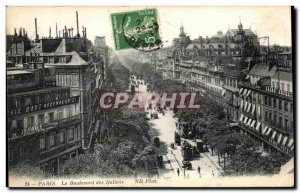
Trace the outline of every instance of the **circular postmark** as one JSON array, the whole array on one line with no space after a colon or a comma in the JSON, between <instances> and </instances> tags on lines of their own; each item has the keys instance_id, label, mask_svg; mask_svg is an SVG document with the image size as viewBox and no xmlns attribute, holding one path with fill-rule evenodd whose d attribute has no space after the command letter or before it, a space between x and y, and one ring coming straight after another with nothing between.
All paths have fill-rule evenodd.
<instances>
[{"instance_id":1,"label":"circular postmark","mask_svg":"<svg viewBox=\"0 0 300 193\"><path fill-rule=\"evenodd\" d=\"M136 16L125 14L122 20L122 24L121 25L122 29L122 33L124 37L125 40L129 46L140 51L149 52L147 51L152 51L160 49L163 45L159 35L159 26L157 22L156 15L154 14L150 14L153 12L147 12L147 10L146 10L142 12L141 12Z\"/></svg>"}]
</instances>

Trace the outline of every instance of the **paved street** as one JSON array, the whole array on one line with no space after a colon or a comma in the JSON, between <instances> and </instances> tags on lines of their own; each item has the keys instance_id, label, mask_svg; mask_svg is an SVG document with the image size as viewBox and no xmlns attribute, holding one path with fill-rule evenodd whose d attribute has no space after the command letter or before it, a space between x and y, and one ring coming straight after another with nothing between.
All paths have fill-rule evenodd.
<instances>
[{"instance_id":1,"label":"paved street","mask_svg":"<svg viewBox=\"0 0 300 193\"><path fill-rule=\"evenodd\" d=\"M174 115L173 111L169 110L165 110L165 116L158 112L158 119L151 119L149 122L151 129L149 133L152 138L156 137L156 136L160 138L160 148L156 148L156 153L160 155L165 155L171 163L166 165L166 170L160 170L160 176L165 178L174 177L178 177L177 170L178 168L180 171L179 178L211 178L220 176L220 166L217 165L217 156L211 156L211 153L201 153L200 158L195 158L191 161L192 165L192 170L188 170L184 171L182 168L182 164L183 158L181 154L181 147L176 145L174 149L170 149L170 144L174 142L174 138L176 129L176 125L177 119L173 117ZM136 90L144 100L148 95L146 85L140 85ZM150 119L150 114L156 111L154 110L148 110L148 116ZM201 175L199 175L197 169L199 165L201 169ZM194 145L192 141L188 142Z\"/></svg>"}]
</instances>

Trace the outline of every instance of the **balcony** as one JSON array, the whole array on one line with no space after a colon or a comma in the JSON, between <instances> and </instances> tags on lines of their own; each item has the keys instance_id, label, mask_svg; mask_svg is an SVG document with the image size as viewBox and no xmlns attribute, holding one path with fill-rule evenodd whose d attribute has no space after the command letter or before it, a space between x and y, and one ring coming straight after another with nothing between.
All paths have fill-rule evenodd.
<instances>
[{"instance_id":1,"label":"balcony","mask_svg":"<svg viewBox=\"0 0 300 193\"><path fill-rule=\"evenodd\" d=\"M8 137L9 141L17 139L34 134L36 134L42 132L48 131L55 128L60 127L66 126L68 125L77 123L81 121L81 115L76 115L71 117L59 120L55 120L48 123L38 124L32 126L25 129L22 125L17 128L12 129L11 132L8 133L9 136Z\"/></svg>"},{"instance_id":2,"label":"balcony","mask_svg":"<svg viewBox=\"0 0 300 193\"><path fill-rule=\"evenodd\" d=\"M282 95L289 97L293 97L293 92L287 92L289 91L280 90L269 86L265 88L266 91L277 94Z\"/></svg>"}]
</instances>

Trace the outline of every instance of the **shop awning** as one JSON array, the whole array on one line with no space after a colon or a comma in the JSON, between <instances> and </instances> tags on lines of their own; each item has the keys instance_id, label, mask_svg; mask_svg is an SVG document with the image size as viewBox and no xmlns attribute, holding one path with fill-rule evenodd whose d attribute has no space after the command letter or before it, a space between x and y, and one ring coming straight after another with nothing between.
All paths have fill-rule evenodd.
<instances>
[{"instance_id":1,"label":"shop awning","mask_svg":"<svg viewBox=\"0 0 300 193\"><path fill-rule=\"evenodd\" d=\"M273 131L273 133L271 139L274 140L277 132L275 131Z\"/></svg>"},{"instance_id":2,"label":"shop awning","mask_svg":"<svg viewBox=\"0 0 300 193\"><path fill-rule=\"evenodd\" d=\"M244 111L246 111L248 104L248 102L246 100L244 107Z\"/></svg>"},{"instance_id":3,"label":"shop awning","mask_svg":"<svg viewBox=\"0 0 300 193\"><path fill-rule=\"evenodd\" d=\"M288 138L286 135L283 139L282 144L284 147L286 143Z\"/></svg>"},{"instance_id":4,"label":"shop awning","mask_svg":"<svg viewBox=\"0 0 300 193\"><path fill-rule=\"evenodd\" d=\"M280 143L282 138L282 134L281 134L278 136L277 143Z\"/></svg>"},{"instance_id":5,"label":"shop awning","mask_svg":"<svg viewBox=\"0 0 300 193\"><path fill-rule=\"evenodd\" d=\"M247 110L247 112L249 112L251 108L251 103L249 103Z\"/></svg>"},{"instance_id":6,"label":"shop awning","mask_svg":"<svg viewBox=\"0 0 300 193\"><path fill-rule=\"evenodd\" d=\"M243 89L244 88L240 88L239 93L240 95L242 93Z\"/></svg>"},{"instance_id":7,"label":"shop awning","mask_svg":"<svg viewBox=\"0 0 300 193\"><path fill-rule=\"evenodd\" d=\"M270 127L266 133L266 135L269 135L272 130Z\"/></svg>"},{"instance_id":8,"label":"shop awning","mask_svg":"<svg viewBox=\"0 0 300 193\"><path fill-rule=\"evenodd\" d=\"M256 132L259 132L259 127L260 129L261 122L257 122L256 128L254 128L258 131Z\"/></svg>"},{"instance_id":9,"label":"shop awning","mask_svg":"<svg viewBox=\"0 0 300 193\"><path fill-rule=\"evenodd\" d=\"M240 117L239 121L242 122L244 117L243 113Z\"/></svg>"},{"instance_id":10,"label":"shop awning","mask_svg":"<svg viewBox=\"0 0 300 193\"><path fill-rule=\"evenodd\" d=\"M293 144L293 139L290 139L288 145L286 145L290 148Z\"/></svg>"},{"instance_id":11,"label":"shop awning","mask_svg":"<svg viewBox=\"0 0 300 193\"><path fill-rule=\"evenodd\" d=\"M252 119L250 117L247 124L247 126L251 126L250 125L252 121Z\"/></svg>"},{"instance_id":12,"label":"shop awning","mask_svg":"<svg viewBox=\"0 0 300 193\"><path fill-rule=\"evenodd\" d=\"M245 96L247 92L247 89L244 89L243 96Z\"/></svg>"},{"instance_id":13,"label":"shop awning","mask_svg":"<svg viewBox=\"0 0 300 193\"><path fill-rule=\"evenodd\" d=\"M266 125L265 127L262 131L262 134L263 136L266 132L268 128Z\"/></svg>"},{"instance_id":14,"label":"shop awning","mask_svg":"<svg viewBox=\"0 0 300 193\"><path fill-rule=\"evenodd\" d=\"M256 105L252 104L252 112L253 116L255 112L255 106Z\"/></svg>"},{"instance_id":15,"label":"shop awning","mask_svg":"<svg viewBox=\"0 0 300 193\"><path fill-rule=\"evenodd\" d=\"M254 128L254 126L256 122L256 120L253 120L251 124L251 128Z\"/></svg>"},{"instance_id":16,"label":"shop awning","mask_svg":"<svg viewBox=\"0 0 300 193\"><path fill-rule=\"evenodd\" d=\"M248 90L248 91L245 97L247 98L251 92L251 90Z\"/></svg>"},{"instance_id":17,"label":"shop awning","mask_svg":"<svg viewBox=\"0 0 300 193\"><path fill-rule=\"evenodd\" d=\"M247 123L248 117L245 116L244 123L245 125Z\"/></svg>"}]
</instances>

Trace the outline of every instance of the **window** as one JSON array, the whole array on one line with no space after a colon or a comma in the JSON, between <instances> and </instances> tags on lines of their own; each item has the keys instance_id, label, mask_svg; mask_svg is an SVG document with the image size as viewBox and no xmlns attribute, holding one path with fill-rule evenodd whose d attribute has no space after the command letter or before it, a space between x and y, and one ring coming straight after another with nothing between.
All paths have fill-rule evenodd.
<instances>
[{"instance_id":1,"label":"window","mask_svg":"<svg viewBox=\"0 0 300 193\"><path fill-rule=\"evenodd\" d=\"M75 137L75 131L74 133L75 128L73 127L71 128L69 128L68 132L68 136L69 142L72 141L74 141Z\"/></svg>"},{"instance_id":2,"label":"window","mask_svg":"<svg viewBox=\"0 0 300 193\"><path fill-rule=\"evenodd\" d=\"M55 135L53 134L52 133L49 137L49 146L52 147L55 145Z\"/></svg>"},{"instance_id":3,"label":"window","mask_svg":"<svg viewBox=\"0 0 300 193\"><path fill-rule=\"evenodd\" d=\"M34 125L34 117L32 116L30 117L28 117L28 121L27 124L28 128L32 128Z\"/></svg>"},{"instance_id":4,"label":"window","mask_svg":"<svg viewBox=\"0 0 300 193\"><path fill-rule=\"evenodd\" d=\"M279 127L282 128L282 117L279 117Z\"/></svg>"},{"instance_id":5,"label":"window","mask_svg":"<svg viewBox=\"0 0 300 193\"><path fill-rule=\"evenodd\" d=\"M273 98L269 97L269 106L272 106L272 99Z\"/></svg>"},{"instance_id":6,"label":"window","mask_svg":"<svg viewBox=\"0 0 300 193\"><path fill-rule=\"evenodd\" d=\"M290 84L287 84L287 91L290 92Z\"/></svg>"},{"instance_id":7,"label":"window","mask_svg":"<svg viewBox=\"0 0 300 193\"><path fill-rule=\"evenodd\" d=\"M275 97L273 100L273 107L276 108L277 108L277 99Z\"/></svg>"},{"instance_id":8,"label":"window","mask_svg":"<svg viewBox=\"0 0 300 193\"><path fill-rule=\"evenodd\" d=\"M285 119L285 121L284 126L287 131L288 129L288 119Z\"/></svg>"},{"instance_id":9,"label":"window","mask_svg":"<svg viewBox=\"0 0 300 193\"><path fill-rule=\"evenodd\" d=\"M49 115L49 122L55 121L54 120L54 112L50 112Z\"/></svg>"},{"instance_id":10,"label":"window","mask_svg":"<svg viewBox=\"0 0 300 193\"><path fill-rule=\"evenodd\" d=\"M268 105L268 97L266 95L264 98L264 104L267 105Z\"/></svg>"},{"instance_id":11,"label":"window","mask_svg":"<svg viewBox=\"0 0 300 193\"><path fill-rule=\"evenodd\" d=\"M71 106L68 110L68 117L72 117L73 115L73 108Z\"/></svg>"},{"instance_id":12,"label":"window","mask_svg":"<svg viewBox=\"0 0 300 193\"><path fill-rule=\"evenodd\" d=\"M273 123L276 124L277 120L277 115L274 114L274 118Z\"/></svg>"},{"instance_id":13,"label":"window","mask_svg":"<svg viewBox=\"0 0 300 193\"><path fill-rule=\"evenodd\" d=\"M63 118L63 111L61 110L62 111L58 111L58 120L64 119Z\"/></svg>"},{"instance_id":14,"label":"window","mask_svg":"<svg viewBox=\"0 0 300 193\"><path fill-rule=\"evenodd\" d=\"M38 124L40 125L44 123L44 114L40 114L39 116L38 114Z\"/></svg>"},{"instance_id":15,"label":"window","mask_svg":"<svg viewBox=\"0 0 300 193\"><path fill-rule=\"evenodd\" d=\"M281 90L284 90L284 83L281 83Z\"/></svg>"},{"instance_id":16,"label":"window","mask_svg":"<svg viewBox=\"0 0 300 193\"><path fill-rule=\"evenodd\" d=\"M39 139L39 146L40 150L46 149L45 148L45 137L43 137Z\"/></svg>"},{"instance_id":17,"label":"window","mask_svg":"<svg viewBox=\"0 0 300 193\"><path fill-rule=\"evenodd\" d=\"M264 116L266 122L268 119L268 113L269 112L265 111L265 118Z\"/></svg>"},{"instance_id":18,"label":"window","mask_svg":"<svg viewBox=\"0 0 300 193\"><path fill-rule=\"evenodd\" d=\"M288 102L285 101L284 104L284 110L287 111L288 111Z\"/></svg>"},{"instance_id":19,"label":"window","mask_svg":"<svg viewBox=\"0 0 300 193\"><path fill-rule=\"evenodd\" d=\"M76 86L74 87L78 86L78 74L76 73L72 73L71 76L71 86Z\"/></svg>"},{"instance_id":20,"label":"window","mask_svg":"<svg viewBox=\"0 0 300 193\"><path fill-rule=\"evenodd\" d=\"M292 114L293 110L293 105L294 104L290 103L290 111Z\"/></svg>"},{"instance_id":21,"label":"window","mask_svg":"<svg viewBox=\"0 0 300 193\"><path fill-rule=\"evenodd\" d=\"M282 101L280 99L278 102L279 104L278 105L280 110L282 110Z\"/></svg>"},{"instance_id":22,"label":"window","mask_svg":"<svg viewBox=\"0 0 300 193\"><path fill-rule=\"evenodd\" d=\"M62 144L65 142L65 131L61 131L59 134L59 143Z\"/></svg>"}]
</instances>

